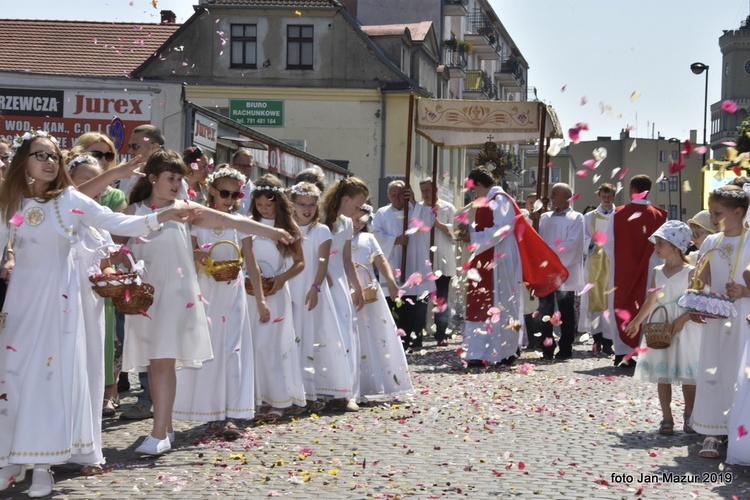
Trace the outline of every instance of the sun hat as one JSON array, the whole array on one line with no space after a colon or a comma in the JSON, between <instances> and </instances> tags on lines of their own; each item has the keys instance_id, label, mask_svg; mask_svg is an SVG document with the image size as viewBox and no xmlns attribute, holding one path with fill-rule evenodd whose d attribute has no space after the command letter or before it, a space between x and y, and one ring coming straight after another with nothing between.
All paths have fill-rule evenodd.
<instances>
[{"instance_id":1,"label":"sun hat","mask_svg":"<svg viewBox=\"0 0 750 500\"><path fill-rule=\"evenodd\" d=\"M649 242L656 243L655 237L659 237L673 244L684 253L687 249L691 241L692 236L692 232L689 227L685 222L674 220L670 220L661 225L649 238Z\"/></svg>"},{"instance_id":2,"label":"sun hat","mask_svg":"<svg viewBox=\"0 0 750 500\"><path fill-rule=\"evenodd\" d=\"M707 210L702 210L696 214L690 219L687 222L687 224L694 224L701 227L713 235L716 231L714 224L710 221L710 212Z\"/></svg>"}]
</instances>

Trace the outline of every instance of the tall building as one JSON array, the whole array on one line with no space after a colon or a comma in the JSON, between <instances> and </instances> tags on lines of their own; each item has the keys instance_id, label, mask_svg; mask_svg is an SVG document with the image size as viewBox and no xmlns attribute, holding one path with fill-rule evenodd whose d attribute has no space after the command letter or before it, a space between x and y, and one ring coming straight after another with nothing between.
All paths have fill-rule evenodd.
<instances>
[{"instance_id":1,"label":"tall building","mask_svg":"<svg viewBox=\"0 0 750 500\"><path fill-rule=\"evenodd\" d=\"M748 16L736 30L725 30L723 34L719 39L719 45L722 53L721 84L721 100L711 105L711 122L710 141L711 147L714 151L714 158L720 159L726 153L726 147L722 143L728 141L733 141L737 136L737 128L748 116L750 109L750 16ZM728 99L734 101L738 106L738 111L733 114L724 112L721 108L722 102Z\"/></svg>"}]
</instances>

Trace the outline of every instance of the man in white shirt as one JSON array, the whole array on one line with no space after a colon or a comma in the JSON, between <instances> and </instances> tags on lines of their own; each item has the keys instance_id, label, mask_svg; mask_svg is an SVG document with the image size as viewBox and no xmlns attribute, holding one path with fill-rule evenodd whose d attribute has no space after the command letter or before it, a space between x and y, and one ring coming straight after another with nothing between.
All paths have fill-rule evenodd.
<instances>
[{"instance_id":1,"label":"man in white shirt","mask_svg":"<svg viewBox=\"0 0 750 500\"><path fill-rule=\"evenodd\" d=\"M553 316L556 301L561 321L560 327L561 333L558 352L554 359L563 360L572 358L572 347L577 329L575 309L575 296L584 286L583 260L584 246L584 219L582 214L570 209L571 187L563 183L556 183L551 190L550 199L554 209L540 215L539 234L550 247L556 251L562 263L569 272L569 277L556 292L539 299L539 317ZM543 358L552 360L556 345L552 334L553 326L551 320L542 322Z\"/></svg>"},{"instance_id":2,"label":"man in white shirt","mask_svg":"<svg viewBox=\"0 0 750 500\"><path fill-rule=\"evenodd\" d=\"M395 303L395 297L389 297L387 285L381 275L381 288L385 294L397 325L406 333L402 340L405 348L422 348L423 332L426 326L427 302L430 293L435 290L435 283L427 279L430 268L429 263L429 233L435 218L429 208L415 203L413 193L410 189L406 189L403 181L397 180L389 183L387 191L390 204L379 209L373 218L371 229L395 274L400 273L405 284L405 294L401 297L402 305L398 308ZM407 201L410 205L408 216L409 221L407 235L403 231L404 207ZM402 253L406 244L406 268L402 269Z\"/></svg>"},{"instance_id":3,"label":"man in white shirt","mask_svg":"<svg viewBox=\"0 0 750 500\"><path fill-rule=\"evenodd\" d=\"M450 319L449 294L451 280L456 271L456 245L453 235L453 225L456 209L452 204L442 200L437 195L437 188L430 177L419 182L423 200L422 205L433 212L436 218L434 224L435 231L434 244L436 248L432 260L432 267L435 274L440 276L435 280L436 290L436 302L435 306L438 311L433 315L436 329L434 336L439 345L446 345L447 341L446 331ZM434 199L435 208L431 207Z\"/></svg>"},{"instance_id":4,"label":"man in white shirt","mask_svg":"<svg viewBox=\"0 0 750 500\"><path fill-rule=\"evenodd\" d=\"M153 152L163 148L165 143L165 139L163 134L160 129L153 125L145 124L134 128L127 143L128 151L127 151L131 158L140 155L140 161L145 162ZM121 189L129 201L130 191L140 177L134 175L126 179L119 180L115 187ZM185 195L183 199L187 197L187 186L183 190Z\"/></svg>"},{"instance_id":5,"label":"man in white shirt","mask_svg":"<svg viewBox=\"0 0 750 500\"><path fill-rule=\"evenodd\" d=\"M242 189L243 196L240 200L240 208L237 212L242 215L248 215L251 199L253 184L251 180L251 176L254 163L254 159L252 153L247 149L238 149L233 155L231 161L231 167L243 174L246 178L247 182Z\"/></svg>"}]
</instances>

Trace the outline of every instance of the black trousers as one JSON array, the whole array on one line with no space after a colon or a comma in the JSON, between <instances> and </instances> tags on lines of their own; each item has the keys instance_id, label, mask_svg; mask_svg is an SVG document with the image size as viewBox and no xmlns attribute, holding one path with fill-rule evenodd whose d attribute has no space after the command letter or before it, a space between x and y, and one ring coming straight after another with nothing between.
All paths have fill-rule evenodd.
<instances>
[{"instance_id":1,"label":"black trousers","mask_svg":"<svg viewBox=\"0 0 750 500\"><path fill-rule=\"evenodd\" d=\"M547 296L539 299L539 320L545 316L552 316L555 311L555 302L557 302L557 308L560 312L562 324L560 325L561 335L559 343L559 350L558 354L561 356L568 356L572 355L572 348L577 329L577 325L575 319L575 291L557 291ZM542 343L543 341L542 350L545 357L550 358L554 352L556 344L553 338L553 324L549 321L541 323ZM547 338L552 339L552 343L546 346L544 344Z\"/></svg>"},{"instance_id":2,"label":"black trousers","mask_svg":"<svg viewBox=\"0 0 750 500\"><path fill-rule=\"evenodd\" d=\"M435 281L436 289L436 298L441 299L446 307L442 312L438 312L434 314L434 321L436 328L434 337L439 342L447 339L446 331L450 320L451 309L448 303L449 290L451 278L450 276L441 276Z\"/></svg>"},{"instance_id":3,"label":"black trousers","mask_svg":"<svg viewBox=\"0 0 750 500\"><path fill-rule=\"evenodd\" d=\"M387 301L397 327L403 330L407 334L402 338L403 348L420 348L423 344L423 333L426 327L427 304L426 299L421 301L417 299L417 296L403 296L401 299L402 305L398 308L395 302L388 297Z\"/></svg>"}]
</instances>

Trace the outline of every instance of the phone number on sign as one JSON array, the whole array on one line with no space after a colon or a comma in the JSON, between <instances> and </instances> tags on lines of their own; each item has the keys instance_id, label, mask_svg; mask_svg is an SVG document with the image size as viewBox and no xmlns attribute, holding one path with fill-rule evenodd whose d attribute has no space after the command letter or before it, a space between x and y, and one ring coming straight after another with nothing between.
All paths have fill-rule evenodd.
<instances>
[{"instance_id":1,"label":"phone number on sign","mask_svg":"<svg viewBox=\"0 0 750 500\"><path fill-rule=\"evenodd\" d=\"M679 474L668 472L655 474L611 474L611 483L618 484L647 483L724 483L728 484L732 482L734 476L729 472L706 472L698 474Z\"/></svg>"}]
</instances>

